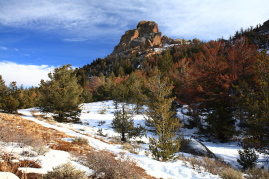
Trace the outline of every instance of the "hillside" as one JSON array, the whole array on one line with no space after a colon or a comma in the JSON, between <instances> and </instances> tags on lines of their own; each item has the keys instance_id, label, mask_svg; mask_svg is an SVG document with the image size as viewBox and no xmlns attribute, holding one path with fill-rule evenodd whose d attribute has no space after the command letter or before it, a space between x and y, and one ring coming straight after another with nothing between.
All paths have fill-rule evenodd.
<instances>
[{"instance_id":1,"label":"hillside","mask_svg":"<svg viewBox=\"0 0 269 179\"><path fill-rule=\"evenodd\" d=\"M250 26L252 27L245 29L241 29L240 31L236 31L235 35L230 39L235 39L240 37L241 36L248 38L249 42L254 45L255 45L260 49L264 49L269 50L269 20L267 20L261 25L262 24L257 25L254 27Z\"/></svg>"},{"instance_id":2,"label":"hillside","mask_svg":"<svg viewBox=\"0 0 269 179\"><path fill-rule=\"evenodd\" d=\"M17 87L14 81L8 87L0 75L0 111L7 113L14 113L14 115L3 115L0 122L0 137L2 148L2 171L10 171L21 176L28 171L36 171L45 177L50 178L63 170L74 171L72 178L136 178L216 178L231 176L243 179L242 172L246 172L245 178L251 178L255 174L268 178L269 134L269 54L257 42L256 37L267 35L266 25L257 27L256 32L262 32L252 40L240 35L236 38L227 40L221 39L205 42L195 39L188 41L162 36L157 23L150 21L140 21L135 29L126 31L112 53L105 58L96 60L82 68L75 69L69 64L56 68L48 74L49 80L42 80L39 86L26 89ZM22 118L15 116L19 113ZM54 158L57 162L52 165ZM59 158L54 157L56 152ZM34 165L38 169L32 169Z\"/></svg>"},{"instance_id":3,"label":"hillside","mask_svg":"<svg viewBox=\"0 0 269 179\"><path fill-rule=\"evenodd\" d=\"M8 151L13 151L11 157L19 161L18 170L28 174L28 178L34 178L39 174L43 174L55 167L69 161L79 169L85 171L87 175L92 175L93 171L86 167L87 157L98 151L107 152L119 157L124 152L129 158L137 163L137 170L143 178L190 178L194 179L205 178L220 178L219 176L208 173L209 169L202 169L198 166L192 167L191 155L186 153L181 153L178 159L171 162L154 161L148 151L148 137L152 135L150 132L140 138L133 139L128 143L121 143L119 135L111 127L111 123L115 109L112 101L106 101L87 104L83 104L83 109L81 117L82 124L58 123L49 119L49 116L41 116L42 114L35 109L31 109L19 110L21 117L14 115L9 115L1 114L1 122L11 122L15 127L9 126L11 130L19 126L20 130L28 134L28 138L23 137L20 141L8 144L1 143L3 151L7 154ZM215 144L211 142L205 142L206 145L220 157L224 157L224 160L236 166L236 159L238 156L237 152L238 148L235 143L225 144ZM47 150L42 153L36 154L32 149L37 146L37 139L42 140ZM136 125L144 125L144 117L141 115L134 115ZM78 143L72 142L76 137L85 138L89 143ZM193 130L188 132L186 129L183 134L187 137L192 134ZM22 162L26 160L35 162L35 166ZM16 172L17 170L14 165L13 172L21 176L20 172ZM214 163L218 167L220 167L218 163ZM195 144L197 150L199 145ZM10 132L5 135L12 135ZM204 158L208 162L211 160ZM226 165L221 164L223 168ZM183 117L183 114L178 114ZM4 135L1 132L1 137ZM108 159L106 162L110 162ZM27 139L28 143L25 142Z\"/></svg>"},{"instance_id":4,"label":"hillside","mask_svg":"<svg viewBox=\"0 0 269 179\"><path fill-rule=\"evenodd\" d=\"M125 33L121 38L119 44L115 46L113 52L104 58L99 58L94 61L90 64L86 65L82 68L85 72L87 76L98 76L103 75L107 76L113 73L118 76L121 67L123 68L125 74L129 74L133 71L140 68L146 59L152 56L156 55L160 55L163 51L168 49L171 47L179 45L190 44L191 42L190 40L178 39L172 39L165 35L163 37L161 32L159 32L158 24L153 21L144 21L139 22L136 29L132 29L125 32Z\"/></svg>"}]
</instances>

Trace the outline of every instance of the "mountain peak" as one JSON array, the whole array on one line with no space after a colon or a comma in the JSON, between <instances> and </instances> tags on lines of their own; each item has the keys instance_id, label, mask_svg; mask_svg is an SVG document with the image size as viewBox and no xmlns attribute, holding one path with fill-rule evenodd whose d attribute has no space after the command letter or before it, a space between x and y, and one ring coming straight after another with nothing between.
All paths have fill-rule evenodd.
<instances>
[{"instance_id":1,"label":"mountain peak","mask_svg":"<svg viewBox=\"0 0 269 179\"><path fill-rule=\"evenodd\" d=\"M114 54L119 53L127 50L134 49L139 49L143 47L158 47L162 46L162 34L163 33L159 32L158 25L156 22L143 20L138 23L137 28L138 29L133 29L126 31L124 35L122 35L121 39L118 45L114 47L114 51L111 53Z\"/></svg>"}]
</instances>

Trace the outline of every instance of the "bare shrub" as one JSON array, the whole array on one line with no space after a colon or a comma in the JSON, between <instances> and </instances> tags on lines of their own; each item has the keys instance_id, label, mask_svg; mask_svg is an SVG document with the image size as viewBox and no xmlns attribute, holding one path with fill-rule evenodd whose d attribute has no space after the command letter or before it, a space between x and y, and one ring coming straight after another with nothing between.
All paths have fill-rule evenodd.
<instances>
[{"instance_id":1,"label":"bare shrub","mask_svg":"<svg viewBox=\"0 0 269 179\"><path fill-rule=\"evenodd\" d=\"M221 160L214 160L207 157L204 157L203 160L203 167L206 169L204 170L214 174L217 174L223 171L224 168L229 168L231 167L226 164Z\"/></svg>"},{"instance_id":2,"label":"bare shrub","mask_svg":"<svg viewBox=\"0 0 269 179\"><path fill-rule=\"evenodd\" d=\"M118 136L111 136L113 137L109 137L111 143L116 144L121 144L122 142L120 137Z\"/></svg>"},{"instance_id":3,"label":"bare shrub","mask_svg":"<svg viewBox=\"0 0 269 179\"><path fill-rule=\"evenodd\" d=\"M87 139L83 137L74 137L76 138L72 139L72 143L80 145L88 145L89 143L88 139Z\"/></svg>"},{"instance_id":4,"label":"bare shrub","mask_svg":"<svg viewBox=\"0 0 269 179\"><path fill-rule=\"evenodd\" d=\"M58 166L52 169L54 170L47 173L47 174L43 176L43 179L87 179L85 172L82 171L77 169L69 162L70 163L63 164Z\"/></svg>"},{"instance_id":5,"label":"bare shrub","mask_svg":"<svg viewBox=\"0 0 269 179\"><path fill-rule=\"evenodd\" d=\"M123 150L126 150L132 153L137 154L139 154L134 150L136 150L134 146L132 144L128 143L123 143L121 147Z\"/></svg>"},{"instance_id":6,"label":"bare shrub","mask_svg":"<svg viewBox=\"0 0 269 179\"><path fill-rule=\"evenodd\" d=\"M239 171L235 170L231 168L228 168L228 169L221 172L218 174L224 179L243 179L242 173Z\"/></svg>"},{"instance_id":7,"label":"bare shrub","mask_svg":"<svg viewBox=\"0 0 269 179\"><path fill-rule=\"evenodd\" d=\"M117 160L115 158L112 154L106 151L101 151L99 152L94 152L90 153L87 159L87 163L89 167L95 171L93 178L108 179L112 179L116 178L123 179L137 179L142 178L139 169L136 165L136 162L134 161L129 157L123 153L119 156Z\"/></svg>"},{"instance_id":8,"label":"bare shrub","mask_svg":"<svg viewBox=\"0 0 269 179\"><path fill-rule=\"evenodd\" d=\"M185 166L189 166L198 171L199 172L203 171L202 170L216 175L220 175L221 174L227 178L225 179L230 179L229 177L240 176L240 173L242 177L242 173L234 170L231 166L227 164L223 161L219 159L220 160L217 160L211 159L207 157L202 157L204 158L200 159L196 157L185 157L184 155L180 155L182 156L179 156L179 159L183 161L183 163ZM230 178L232 179L234 178ZM236 177L235 179L237 179Z\"/></svg>"},{"instance_id":9,"label":"bare shrub","mask_svg":"<svg viewBox=\"0 0 269 179\"><path fill-rule=\"evenodd\" d=\"M36 155L44 155L49 151L49 147L48 149L44 144L40 143L39 145L33 146L32 150L38 154Z\"/></svg>"},{"instance_id":10,"label":"bare shrub","mask_svg":"<svg viewBox=\"0 0 269 179\"><path fill-rule=\"evenodd\" d=\"M72 151L79 151L80 149L74 145L71 144L73 143L67 142L60 141L62 142L56 145L52 145L51 148L55 150L60 150L69 152Z\"/></svg>"},{"instance_id":11,"label":"bare shrub","mask_svg":"<svg viewBox=\"0 0 269 179\"><path fill-rule=\"evenodd\" d=\"M265 169L258 168L254 167L255 168L250 168L245 171L246 175L247 174L246 178L249 179L268 179L269 177L269 172Z\"/></svg>"},{"instance_id":12,"label":"bare shrub","mask_svg":"<svg viewBox=\"0 0 269 179\"><path fill-rule=\"evenodd\" d=\"M203 166L202 160L198 159L195 155L195 157L189 157L188 160L192 168L198 170L200 173L201 171L201 166Z\"/></svg>"}]
</instances>

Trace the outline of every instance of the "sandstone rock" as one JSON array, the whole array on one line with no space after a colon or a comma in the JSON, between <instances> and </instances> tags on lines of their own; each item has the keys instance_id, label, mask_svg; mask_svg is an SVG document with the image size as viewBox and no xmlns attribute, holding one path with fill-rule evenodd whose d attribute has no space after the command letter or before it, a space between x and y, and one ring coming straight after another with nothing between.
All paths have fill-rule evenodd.
<instances>
[{"instance_id":1,"label":"sandstone rock","mask_svg":"<svg viewBox=\"0 0 269 179\"><path fill-rule=\"evenodd\" d=\"M150 21L140 21L137 26L137 29L134 29L126 31L124 35L121 38L120 42L117 46L116 45L112 54L114 54L128 50L133 48L146 46L144 47L160 47L162 44L162 40L161 36L162 36L161 32L159 32L158 25L156 22Z\"/></svg>"},{"instance_id":2,"label":"sandstone rock","mask_svg":"<svg viewBox=\"0 0 269 179\"><path fill-rule=\"evenodd\" d=\"M159 32L158 25L156 22L152 21L148 21L142 20L144 21L140 21L137 26L137 29L140 30L141 33L147 33L145 34L151 33L155 33Z\"/></svg>"}]
</instances>

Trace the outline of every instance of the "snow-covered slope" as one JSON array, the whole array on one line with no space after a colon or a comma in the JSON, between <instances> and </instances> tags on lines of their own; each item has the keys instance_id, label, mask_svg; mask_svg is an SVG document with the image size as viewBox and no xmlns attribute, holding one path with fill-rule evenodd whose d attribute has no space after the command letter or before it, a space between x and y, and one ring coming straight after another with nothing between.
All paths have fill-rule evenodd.
<instances>
[{"instance_id":1,"label":"snow-covered slope","mask_svg":"<svg viewBox=\"0 0 269 179\"><path fill-rule=\"evenodd\" d=\"M111 127L111 123L113 119L113 113L115 110L113 101L107 101L103 102L98 102L83 104L81 117L82 124L54 123L50 124L45 121L41 121L32 116L32 111L38 109L27 109L19 110L23 118L30 120L42 125L42 126L55 129L65 133L70 136L75 136L87 138L89 141L89 145L98 150L106 150L117 155L121 152L124 152L136 161L140 167L144 169L148 174L158 178L164 178L166 179L171 178L175 179L183 178L187 179L189 178L193 179L210 178L220 178L219 176L204 172L199 172L185 165L183 161L179 160L168 162L162 162L152 159L148 151L148 137L153 135L148 132L147 135L136 139L144 142L139 147L137 154L131 153L122 149L122 145L113 143L107 142L113 138L119 138L119 134L114 132ZM237 166L238 150L241 148L235 144L237 143L221 144L207 142L203 143L214 153L219 157L223 158L227 162L231 163L233 166ZM42 167L39 173L45 173L60 164L65 163L71 160L70 154L63 151L50 150L45 156L39 157L40 164ZM134 121L135 125L140 125L144 126L144 115L134 115ZM85 171L89 174L93 171L74 161L71 162L80 169ZM191 135L190 131L182 130L185 135ZM100 131L101 129L104 136L100 136ZM69 141L66 138L62 140ZM128 108L132 108L131 104ZM180 114L181 118L184 114ZM37 115L40 112L36 112Z\"/></svg>"},{"instance_id":2,"label":"snow-covered slope","mask_svg":"<svg viewBox=\"0 0 269 179\"><path fill-rule=\"evenodd\" d=\"M179 160L171 162L163 162L157 161L151 158L147 151L148 147L148 136L152 136L149 132L147 137L137 138L146 143L141 146L138 152L138 154L134 154L122 149L120 144L109 144L106 142L101 141L104 140L108 140L111 138L119 136L119 134L115 133L111 127L111 123L113 119L113 115L114 109L113 101L107 101L105 102L97 102L93 103L83 104L82 111L81 120L83 124L68 124L64 123L58 124L50 124L44 121L41 121L33 117L31 113L32 109L27 109L19 110L19 113L23 114L22 117L40 124L46 127L52 128L63 132L71 136L78 136L86 138L89 140L89 144L97 150L106 150L115 154L119 154L121 152L127 152L128 155L136 161L140 167L144 169L148 174L158 178L187 178L197 179L206 178L220 178L219 176L204 172L199 173L191 168L184 165L182 161ZM50 150L52 151L48 153L41 160L42 170L51 170L55 165L59 165L61 163L65 163L71 159L66 152L57 151L59 153L55 154L56 151ZM135 115L134 118L135 125L144 125L144 119L143 115ZM103 134L107 137L102 137L98 135L98 129L102 129ZM90 170L82 167L75 163L78 168L86 170L89 174ZM57 162L52 166L52 160ZM102 140L98 140L98 138L102 138Z\"/></svg>"}]
</instances>

